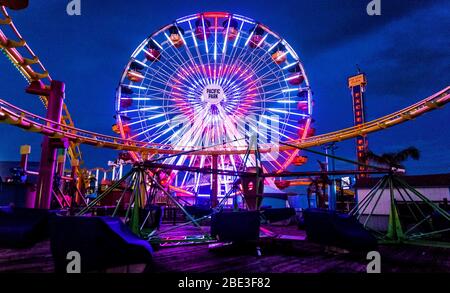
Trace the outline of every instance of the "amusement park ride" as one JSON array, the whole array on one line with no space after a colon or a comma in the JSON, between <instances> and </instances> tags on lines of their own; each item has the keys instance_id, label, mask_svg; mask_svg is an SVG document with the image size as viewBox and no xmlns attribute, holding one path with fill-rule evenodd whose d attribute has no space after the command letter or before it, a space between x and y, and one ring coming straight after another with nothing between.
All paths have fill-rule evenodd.
<instances>
[{"instance_id":1,"label":"amusement park ride","mask_svg":"<svg viewBox=\"0 0 450 293\"><path fill-rule=\"evenodd\" d=\"M135 49L125 66L116 93L114 130L119 136L111 136L76 128L65 103L64 83L54 80L19 32L5 7L1 5L0 32L0 49L28 82L27 92L39 97L47 110L47 117L38 116L0 99L0 121L26 130L44 135L35 208L50 209L53 195L74 213L82 216L95 208L116 190L121 189L113 214L119 216L121 208L125 210L124 218L134 233L151 240L163 231L146 230L146 222L152 215L150 210L142 220L139 212L163 197L168 204L182 209L190 223L197 225L212 214L196 219L183 206L192 197L210 196L211 213L220 213L225 206L258 210L264 186L279 187L280 178L351 174L361 176L373 173L389 174L382 188L392 187L396 171L370 166L360 158L366 147L366 135L408 121L443 106L450 101L450 86L406 108L369 122L363 120L362 100L366 77L358 75L349 81L355 108L355 126L317 136L312 126L313 101L310 83L300 58L286 40L263 24L241 15L219 12L208 12L182 17L154 32ZM122 151L121 160L132 166L130 171L111 183L100 195L88 202L82 187L87 172L83 167L80 144ZM286 168L292 164L300 167L308 158L302 154L317 146L357 138L358 158L356 162L345 160L359 167L357 171L288 172ZM63 191L55 192L54 176L67 181ZM72 167L71 176L65 176L64 169L66 154ZM448 213L430 203L432 207L449 221ZM57 168L57 153L61 158Z\"/></svg>"}]
</instances>

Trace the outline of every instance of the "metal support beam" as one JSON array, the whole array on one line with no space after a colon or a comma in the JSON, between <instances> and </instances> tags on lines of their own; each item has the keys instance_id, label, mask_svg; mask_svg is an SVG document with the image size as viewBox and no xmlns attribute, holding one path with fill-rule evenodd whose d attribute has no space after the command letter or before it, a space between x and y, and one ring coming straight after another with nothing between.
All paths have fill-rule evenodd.
<instances>
[{"instance_id":1,"label":"metal support beam","mask_svg":"<svg viewBox=\"0 0 450 293\"><path fill-rule=\"evenodd\" d=\"M56 164L57 147L50 137L45 136L43 140L37 188L37 193L36 197L35 208L49 209L51 203L53 183ZM62 109L65 90L65 84L60 81L53 80L49 89L48 104L48 108L46 118L59 124L61 118ZM56 123L54 127L57 127Z\"/></svg>"},{"instance_id":2,"label":"metal support beam","mask_svg":"<svg viewBox=\"0 0 450 293\"><path fill-rule=\"evenodd\" d=\"M214 172L212 175L211 188L210 203L211 201L211 208L215 208L217 206L218 202L218 176L217 172ZM217 170L218 168L218 155L212 155L212 170Z\"/></svg>"}]
</instances>

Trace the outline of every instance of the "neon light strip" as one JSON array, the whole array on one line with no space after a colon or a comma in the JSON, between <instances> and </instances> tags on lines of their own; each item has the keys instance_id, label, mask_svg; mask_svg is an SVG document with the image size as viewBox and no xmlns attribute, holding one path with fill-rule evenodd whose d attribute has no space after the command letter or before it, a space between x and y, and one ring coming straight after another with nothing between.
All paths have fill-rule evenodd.
<instances>
[{"instance_id":1,"label":"neon light strip","mask_svg":"<svg viewBox=\"0 0 450 293\"><path fill-rule=\"evenodd\" d=\"M133 85L129 84L130 85L123 85L126 86L130 88L134 88L144 90L148 89L147 88L140 86Z\"/></svg>"},{"instance_id":2,"label":"neon light strip","mask_svg":"<svg viewBox=\"0 0 450 293\"><path fill-rule=\"evenodd\" d=\"M294 62L292 63L287 65L282 68L284 70L294 66L297 64L298 64L298 62Z\"/></svg>"},{"instance_id":3,"label":"neon light strip","mask_svg":"<svg viewBox=\"0 0 450 293\"><path fill-rule=\"evenodd\" d=\"M134 72L130 70L128 73L129 74L136 77L143 78L145 77L141 74L136 72Z\"/></svg>"},{"instance_id":4,"label":"neon light strip","mask_svg":"<svg viewBox=\"0 0 450 293\"><path fill-rule=\"evenodd\" d=\"M296 74L298 75L294 75L290 77L285 79L285 81L289 81L297 78L303 75L300 73Z\"/></svg>"},{"instance_id":5,"label":"neon light strip","mask_svg":"<svg viewBox=\"0 0 450 293\"><path fill-rule=\"evenodd\" d=\"M164 114L160 114L153 116L140 120L130 123L127 124L129 125L133 125L141 122L150 120L158 118L163 116L166 114L162 113Z\"/></svg>"},{"instance_id":6,"label":"neon light strip","mask_svg":"<svg viewBox=\"0 0 450 293\"><path fill-rule=\"evenodd\" d=\"M282 41L279 41L275 43L266 51L270 53L270 51L271 51Z\"/></svg>"},{"instance_id":7,"label":"neon light strip","mask_svg":"<svg viewBox=\"0 0 450 293\"><path fill-rule=\"evenodd\" d=\"M271 128L264 123L259 123L257 120L249 118L248 117L249 121L250 121L256 122L254 123L261 125L267 129L285 138L289 140L291 139L290 137L280 132L275 130L276 129ZM276 119L269 119L269 120L280 123L280 121ZM245 132L245 129L244 130Z\"/></svg>"},{"instance_id":8,"label":"neon light strip","mask_svg":"<svg viewBox=\"0 0 450 293\"><path fill-rule=\"evenodd\" d=\"M146 64L136 59L134 59L134 63L135 62L143 66L148 68L149 66Z\"/></svg>"},{"instance_id":9,"label":"neon light strip","mask_svg":"<svg viewBox=\"0 0 450 293\"><path fill-rule=\"evenodd\" d=\"M143 40L141 44L137 47L131 56L134 60L135 59L137 55L141 52L142 48L145 47L148 42L148 40L146 39L144 40Z\"/></svg>"},{"instance_id":10,"label":"neon light strip","mask_svg":"<svg viewBox=\"0 0 450 293\"><path fill-rule=\"evenodd\" d=\"M189 16L178 19L176 22L182 24L180 23L188 22L195 19L198 19L198 15L192 15L194 16Z\"/></svg>"},{"instance_id":11,"label":"neon light strip","mask_svg":"<svg viewBox=\"0 0 450 293\"><path fill-rule=\"evenodd\" d=\"M196 47L197 49L198 45L195 35L194 30L190 21L188 22L191 32L192 38L194 42L195 47Z\"/></svg>"},{"instance_id":12,"label":"neon light strip","mask_svg":"<svg viewBox=\"0 0 450 293\"><path fill-rule=\"evenodd\" d=\"M178 126L179 125L175 124L171 126L165 130L163 132L153 139L154 140L158 139L160 137L170 131L174 128Z\"/></svg>"},{"instance_id":13,"label":"neon light strip","mask_svg":"<svg viewBox=\"0 0 450 293\"><path fill-rule=\"evenodd\" d=\"M228 39L229 29L231 21L231 15L228 19L228 23L226 32L225 36L223 49L222 52L224 55L226 52L227 43Z\"/></svg>"},{"instance_id":14,"label":"neon light strip","mask_svg":"<svg viewBox=\"0 0 450 293\"><path fill-rule=\"evenodd\" d=\"M296 88L292 88L288 89L284 89L283 88L282 93L291 92L297 91L300 89Z\"/></svg>"},{"instance_id":15,"label":"neon light strip","mask_svg":"<svg viewBox=\"0 0 450 293\"><path fill-rule=\"evenodd\" d=\"M294 59L298 60L299 58L297 54L293 51L289 44L286 43L285 46L287 50L291 55Z\"/></svg>"},{"instance_id":16,"label":"neon light strip","mask_svg":"<svg viewBox=\"0 0 450 293\"><path fill-rule=\"evenodd\" d=\"M157 41L152 38L151 40L162 50L163 50L163 48Z\"/></svg>"},{"instance_id":17,"label":"neon light strip","mask_svg":"<svg viewBox=\"0 0 450 293\"><path fill-rule=\"evenodd\" d=\"M260 115L263 117L273 121L276 122L290 126L294 128L298 128L298 126L293 125L286 122L281 121L278 119L276 119L266 115Z\"/></svg>"},{"instance_id":18,"label":"neon light strip","mask_svg":"<svg viewBox=\"0 0 450 293\"><path fill-rule=\"evenodd\" d=\"M160 106L155 106L151 107L141 108L135 109L122 111L118 112L121 114L135 112L142 111L146 111L155 110L161 108Z\"/></svg>"},{"instance_id":19,"label":"neon light strip","mask_svg":"<svg viewBox=\"0 0 450 293\"><path fill-rule=\"evenodd\" d=\"M215 20L216 24L215 22L215 34L214 49L214 61L216 61L217 57L217 35L218 27L217 29L218 23L217 17Z\"/></svg>"},{"instance_id":20,"label":"neon light strip","mask_svg":"<svg viewBox=\"0 0 450 293\"><path fill-rule=\"evenodd\" d=\"M254 21L244 17L243 16L233 15L233 18L241 21L244 22L251 24L255 24L255 22Z\"/></svg>"},{"instance_id":21,"label":"neon light strip","mask_svg":"<svg viewBox=\"0 0 450 293\"><path fill-rule=\"evenodd\" d=\"M253 35L257 27L258 26L255 26L251 33L246 41L244 45L247 46Z\"/></svg>"},{"instance_id":22,"label":"neon light strip","mask_svg":"<svg viewBox=\"0 0 450 293\"><path fill-rule=\"evenodd\" d=\"M294 115L305 117L309 117L309 115L297 113L295 112L289 112L284 110L273 108L268 108L268 110L275 112L281 113L285 114Z\"/></svg>"},{"instance_id":23,"label":"neon light strip","mask_svg":"<svg viewBox=\"0 0 450 293\"><path fill-rule=\"evenodd\" d=\"M187 44L183 36L183 35L180 30L178 26L176 26L177 30L180 32L179 35L184 45L185 44L187 47Z\"/></svg>"},{"instance_id":24,"label":"neon light strip","mask_svg":"<svg viewBox=\"0 0 450 293\"><path fill-rule=\"evenodd\" d=\"M121 100L133 100L140 101L151 100L151 98L134 98L124 97L120 97Z\"/></svg>"},{"instance_id":25,"label":"neon light strip","mask_svg":"<svg viewBox=\"0 0 450 293\"><path fill-rule=\"evenodd\" d=\"M165 31L164 34L169 42L174 46L174 44L170 38Z\"/></svg>"},{"instance_id":26,"label":"neon light strip","mask_svg":"<svg viewBox=\"0 0 450 293\"><path fill-rule=\"evenodd\" d=\"M202 15L202 24L203 30L204 40L206 53L208 54L209 52L207 41L206 32L204 20L204 18Z\"/></svg>"},{"instance_id":27,"label":"neon light strip","mask_svg":"<svg viewBox=\"0 0 450 293\"><path fill-rule=\"evenodd\" d=\"M161 122L137 134L130 137L129 138L129 139L133 139L152 130L165 124L168 121L165 121ZM135 122L132 124L138 123L144 121L154 119L152 118L147 118L146 120L142 120L137 122ZM127 125L132 125L131 123ZM163 113L162 115L164 115Z\"/></svg>"},{"instance_id":28,"label":"neon light strip","mask_svg":"<svg viewBox=\"0 0 450 293\"><path fill-rule=\"evenodd\" d=\"M155 56L144 48L143 47L141 51L143 51L147 54L151 56L152 58L157 59L156 56ZM149 67L146 65L145 65L145 66ZM141 63L143 64L142 61Z\"/></svg>"},{"instance_id":29,"label":"neon light strip","mask_svg":"<svg viewBox=\"0 0 450 293\"><path fill-rule=\"evenodd\" d=\"M240 36L242 28L243 28L244 23L242 20L241 25L239 29L238 33L234 42L233 47L234 47L236 46Z\"/></svg>"},{"instance_id":30,"label":"neon light strip","mask_svg":"<svg viewBox=\"0 0 450 293\"><path fill-rule=\"evenodd\" d=\"M268 34L266 34L257 45L259 47L260 47L268 36Z\"/></svg>"},{"instance_id":31,"label":"neon light strip","mask_svg":"<svg viewBox=\"0 0 450 293\"><path fill-rule=\"evenodd\" d=\"M289 100L276 100L277 103L297 103L297 101Z\"/></svg>"}]
</instances>

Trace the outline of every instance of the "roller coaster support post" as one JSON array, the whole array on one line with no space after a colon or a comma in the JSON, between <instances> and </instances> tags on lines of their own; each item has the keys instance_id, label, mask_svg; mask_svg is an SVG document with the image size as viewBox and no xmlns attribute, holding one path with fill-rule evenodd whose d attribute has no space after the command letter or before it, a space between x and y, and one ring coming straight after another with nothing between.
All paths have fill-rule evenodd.
<instances>
[{"instance_id":1,"label":"roller coaster support post","mask_svg":"<svg viewBox=\"0 0 450 293\"><path fill-rule=\"evenodd\" d=\"M336 210L337 197L336 194L336 180L335 176L331 175L329 177L330 181L330 183L328 186L328 206L329 210ZM337 147L334 142L329 144L325 145L324 149L325 149L326 158L327 172L330 171L335 171L335 151ZM331 152L331 156L329 158L329 152Z\"/></svg>"},{"instance_id":2,"label":"roller coaster support post","mask_svg":"<svg viewBox=\"0 0 450 293\"><path fill-rule=\"evenodd\" d=\"M71 165L72 167L70 176L72 180L69 183L69 195L71 198L71 203L70 208L71 206L70 214L73 215L74 213L74 207L78 204L82 202L81 196L82 196L78 191L78 186L77 167L79 166L79 162L76 158L71 160Z\"/></svg>"},{"instance_id":3,"label":"roller coaster support post","mask_svg":"<svg viewBox=\"0 0 450 293\"><path fill-rule=\"evenodd\" d=\"M65 148L68 144L67 140L51 138L46 136L43 140L37 188L37 193L36 197L35 208L48 209L50 208L55 170L56 166L56 159L58 148ZM46 119L59 123L61 119L63 102L65 94L65 84L60 81L53 80L49 88L38 82L32 82L26 91L31 94L42 95L47 96L48 103Z\"/></svg>"},{"instance_id":4,"label":"roller coaster support post","mask_svg":"<svg viewBox=\"0 0 450 293\"><path fill-rule=\"evenodd\" d=\"M212 175L212 180L211 185L212 183L211 190L211 197L210 195L211 208L215 208L217 206L218 202L217 197L218 199L218 176L217 172L214 172ZM217 170L218 168L218 155L212 155L212 168L213 170Z\"/></svg>"},{"instance_id":5,"label":"roller coaster support post","mask_svg":"<svg viewBox=\"0 0 450 293\"><path fill-rule=\"evenodd\" d=\"M65 149L61 149L58 151L57 158L57 166L56 173L59 178L61 178L59 186L60 189L63 190L64 184L64 180L63 182L62 177L64 177L65 163L66 155L66 151Z\"/></svg>"}]
</instances>

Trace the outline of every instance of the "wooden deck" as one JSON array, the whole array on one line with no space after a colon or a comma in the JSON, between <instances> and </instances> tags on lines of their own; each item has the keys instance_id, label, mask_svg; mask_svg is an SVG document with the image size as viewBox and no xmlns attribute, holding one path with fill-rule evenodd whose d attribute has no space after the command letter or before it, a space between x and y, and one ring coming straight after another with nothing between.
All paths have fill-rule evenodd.
<instances>
[{"instance_id":1,"label":"wooden deck","mask_svg":"<svg viewBox=\"0 0 450 293\"><path fill-rule=\"evenodd\" d=\"M207 244L166 247L155 250L153 264L149 271L156 272L265 272L288 273L365 272L367 263L365 256L361 256L331 251L325 247L304 241L276 241L264 240L261 244L262 256L257 256L255 248L237 250L229 248L209 249ZM450 272L450 250L441 248L434 248L414 246L380 246L382 272ZM27 249L0 249L0 272L53 272L54 267L48 240ZM272 226L267 228L276 233L296 236L301 238L305 232L298 230L295 226L281 227ZM191 227L171 231L170 235L192 235L199 234L198 229Z\"/></svg>"}]
</instances>

